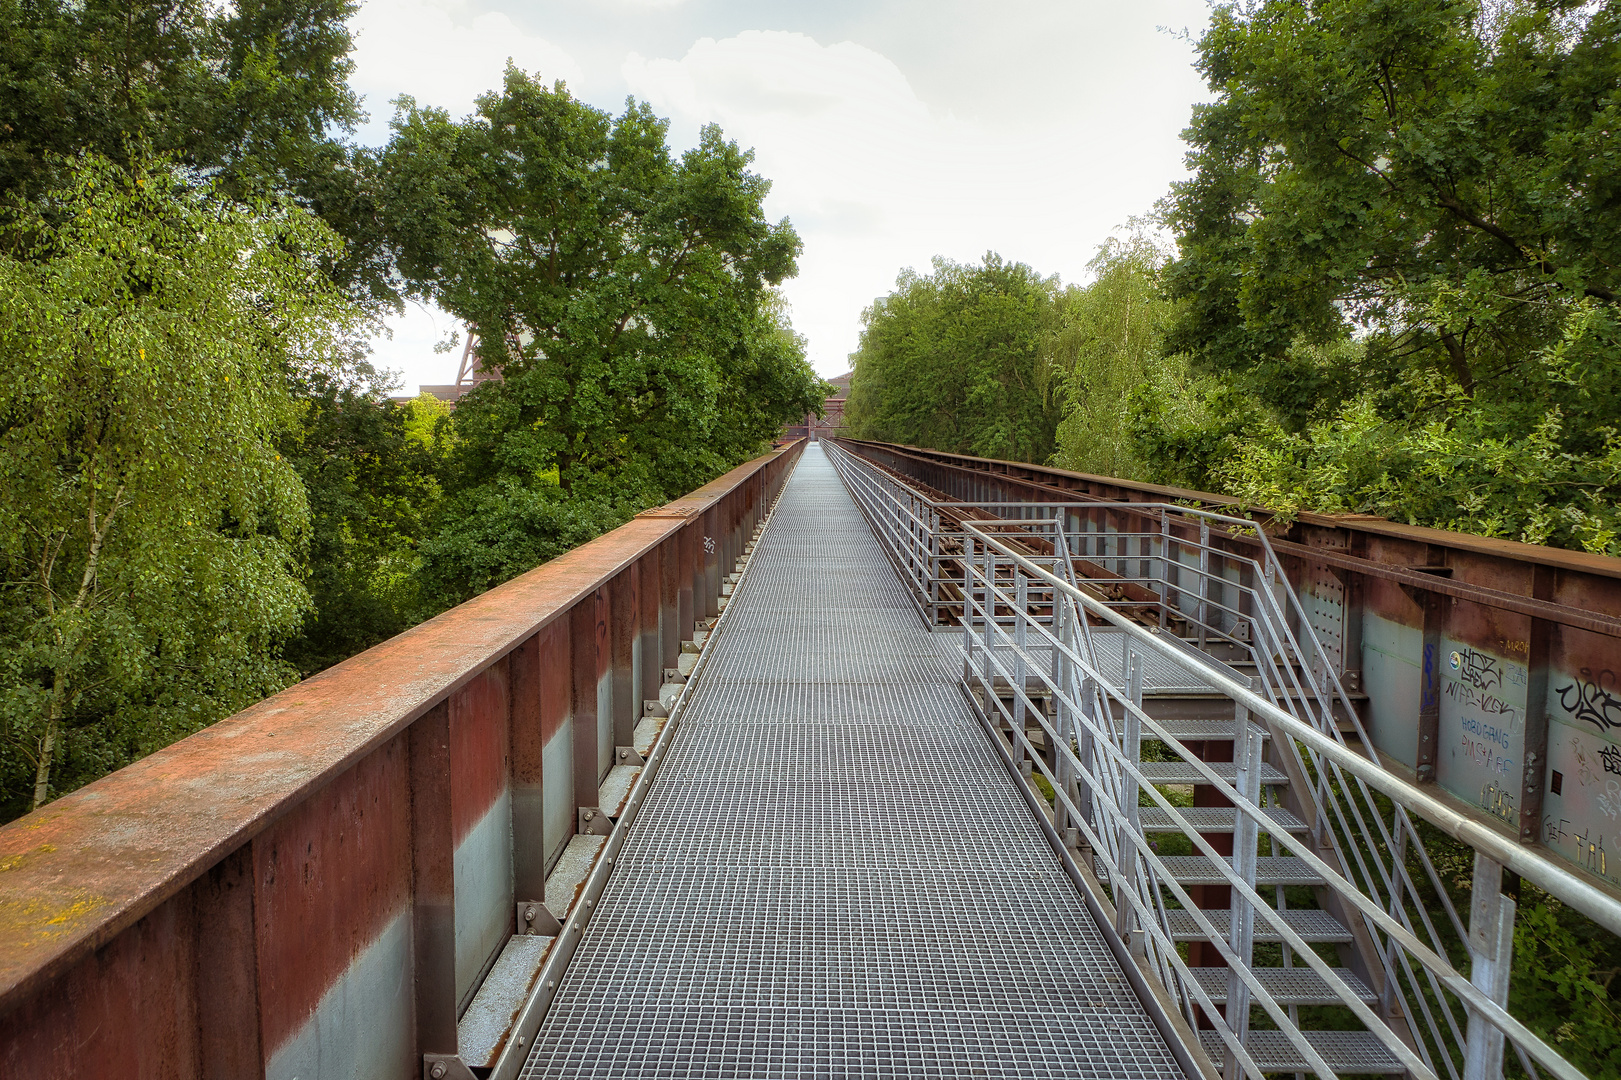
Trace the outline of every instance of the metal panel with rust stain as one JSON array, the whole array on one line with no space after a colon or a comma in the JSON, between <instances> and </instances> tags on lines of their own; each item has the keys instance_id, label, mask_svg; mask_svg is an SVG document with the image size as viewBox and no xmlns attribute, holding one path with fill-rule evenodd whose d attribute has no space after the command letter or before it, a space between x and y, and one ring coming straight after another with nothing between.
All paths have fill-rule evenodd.
<instances>
[{"instance_id":1,"label":"metal panel with rust stain","mask_svg":"<svg viewBox=\"0 0 1621 1080\"><path fill-rule=\"evenodd\" d=\"M1459 601L1444 606L1445 617L1435 662L1440 698L1436 779L1440 786L1511 828L1518 829L1529 672L1526 653L1530 619L1522 615Z\"/></svg>"},{"instance_id":2,"label":"metal panel with rust stain","mask_svg":"<svg viewBox=\"0 0 1621 1080\"><path fill-rule=\"evenodd\" d=\"M576 827L573 768L572 690L572 653L567 620L561 620L538 634L539 726L543 811L543 862L548 870L561 854ZM544 876L543 872L539 890L532 895L537 898L544 895Z\"/></svg>"},{"instance_id":3,"label":"metal panel with rust stain","mask_svg":"<svg viewBox=\"0 0 1621 1080\"><path fill-rule=\"evenodd\" d=\"M656 700L662 680L663 659L660 640L663 581L662 567L665 548L662 544L646 553L637 565L639 603L637 649L635 655L635 688L633 702L633 727L640 719L643 700Z\"/></svg>"},{"instance_id":4,"label":"metal panel with rust stain","mask_svg":"<svg viewBox=\"0 0 1621 1080\"><path fill-rule=\"evenodd\" d=\"M1606 881L1621 884L1621 674L1612 638L1568 627L1559 629L1547 681L1548 741L1547 773L1539 824L1539 839L1548 846Z\"/></svg>"},{"instance_id":5,"label":"metal panel with rust stain","mask_svg":"<svg viewBox=\"0 0 1621 1080\"><path fill-rule=\"evenodd\" d=\"M200 1075L194 971L196 960L192 894L189 890L167 901L107 946L80 962L52 985L47 993L31 998L0 1022L0 1076L33 1080L182 1078Z\"/></svg>"},{"instance_id":6,"label":"metal panel with rust stain","mask_svg":"<svg viewBox=\"0 0 1621 1080\"><path fill-rule=\"evenodd\" d=\"M255 895L254 915L262 1040L269 1063L293 1043L307 1044L329 1018L319 1014L322 1002L348 1009L374 990L363 980L366 973L388 963L376 960L373 947L411 906L412 875L410 797L405 739L395 738L290 811L255 839L252 846ZM375 1015L363 1008L345 1015L362 1018L391 1037L409 1039L409 1031L388 1030L410 1022L386 996L378 999ZM409 969L409 937L394 943Z\"/></svg>"},{"instance_id":7,"label":"metal panel with rust stain","mask_svg":"<svg viewBox=\"0 0 1621 1080\"><path fill-rule=\"evenodd\" d=\"M436 703L569 607L583 588L588 592L679 526L679 521L640 519L245 710L0 828L0 860L15 867L0 878L0 1013L139 920L228 853L403 731Z\"/></svg>"},{"instance_id":8,"label":"metal panel with rust stain","mask_svg":"<svg viewBox=\"0 0 1621 1080\"><path fill-rule=\"evenodd\" d=\"M514 914L512 808L510 763L508 658L504 658L449 697L452 832L454 839L455 949L457 1003L468 1001L489 961L512 934Z\"/></svg>"},{"instance_id":9,"label":"metal panel with rust stain","mask_svg":"<svg viewBox=\"0 0 1621 1080\"><path fill-rule=\"evenodd\" d=\"M610 712L610 740L605 751L610 768L615 762L614 748L631 743L640 708L638 669L641 651L640 618L640 563L643 559L628 567L609 584L609 655L611 686L609 698Z\"/></svg>"},{"instance_id":10,"label":"metal panel with rust stain","mask_svg":"<svg viewBox=\"0 0 1621 1080\"><path fill-rule=\"evenodd\" d=\"M610 582L597 591L593 606L593 625L592 632L595 661L595 697L594 718L596 778L589 786L591 793L579 789L580 805L596 806L598 786L612 765L614 741L614 675L613 671Z\"/></svg>"},{"instance_id":11,"label":"metal panel with rust stain","mask_svg":"<svg viewBox=\"0 0 1621 1080\"><path fill-rule=\"evenodd\" d=\"M543 896L548 850L545 844L544 751L541 702L542 666L541 635L537 633L508 656L510 711L509 735L511 760L512 828L515 898Z\"/></svg>"}]
</instances>

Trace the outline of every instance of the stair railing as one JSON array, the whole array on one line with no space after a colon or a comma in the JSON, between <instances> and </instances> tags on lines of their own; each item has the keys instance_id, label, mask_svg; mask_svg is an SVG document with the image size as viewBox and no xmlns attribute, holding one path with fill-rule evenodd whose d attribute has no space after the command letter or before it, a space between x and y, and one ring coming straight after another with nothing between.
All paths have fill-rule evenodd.
<instances>
[{"instance_id":1,"label":"stair railing","mask_svg":"<svg viewBox=\"0 0 1621 1080\"><path fill-rule=\"evenodd\" d=\"M1105 514L1159 513L1161 527L1151 533L1076 536L1064 526L1100 503L1022 505L1016 518L957 522L965 676L988 718L1006 726L1019 767L1040 770L1052 789L1053 816L1061 834L1096 857L1116 905L1118 925L1194 1025L1202 1015L1220 1037L1227 1076L1261 1072L1246 1048L1247 996L1268 1015L1312 1071L1334 1075L1298 1024L1295 1008L1282 1006L1254 977L1248 955L1256 918L1272 927L1290 958L1310 967L1411 1075L1436 1076L1436 1057L1448 1075L1466 1080L1499 1073L1505 1035L1529 1075L1537 1075L1533 1060L1560 1078L1582 1075L1504 1010L1513 904L1499 893L1505 866L1620 933L1621 905L1565 868L1469 820L1381 766L1369 751L1350 748L1333 719L1336 699L1354 724L1357 716L1331 664L1310 664L1318 645L1269 545L1254 523L1183 507L1136 504L1104 507ZM1376 941L1384 979L1383 1016L1375 1014L1256 891L1253 854L1262 831L1322 877L1331 896L1361 919ZM891 557L923 598L948 579L938 527L954 505L933 502L839 448L827 446L835 465ZM1142 661L1148 656L1177 667L1233 700L1238 713L1235 776L1230 783L1142 709ZM1406 869L1410 849L1442 898L1446 895L1412 825L1412 812L1476 850L1476 878L1469 930L1448 906L1449 921L1470 950L1472 982L1456 971ZM1139 746L1144 727L1238 808L1235 857L1220 855L1143 772ZM1291 758L1300 747L1312 766L1315 835L1308 844L1271 825L1258 796L1257 752L1246 715L1266 725ZM1231 925L1218 930L1171 875L1140 827L1138 792L1160 808L1234 891ZM1245 649L1257 665L1254 685L1158 628L1145 627L1114 609L1143 606L1140 598L1099 599L1099 589L1155 581L1161 624L1189 616L1201 645L1215 638ZM1178 953L1166 913L1165 896L1182 906L1229 965L1228 1009L1219 1009ZM1098 649L1094 625L1123 635L1122 671L1116 676ZM1087 577L1075 563L1095 556L1141 573ZM1263 558L1249 559L1211 541L1244 530ZM1046 556L1009 546L1005 531L1051 537ZM1184 539L1170 523L1172 514L1195 518L1197 540ZM1425 1038L1406 1033L1398 998L1407 1016L1423 1014ZM1029 741L1026 723L1041 727L1046 757ZM1310 692L1298 673L1319 671ZM1388 827L1374 793L1392 807ZM1467 1013L1461 1030L1449 997Z\"/></svg>"}]
</instances>

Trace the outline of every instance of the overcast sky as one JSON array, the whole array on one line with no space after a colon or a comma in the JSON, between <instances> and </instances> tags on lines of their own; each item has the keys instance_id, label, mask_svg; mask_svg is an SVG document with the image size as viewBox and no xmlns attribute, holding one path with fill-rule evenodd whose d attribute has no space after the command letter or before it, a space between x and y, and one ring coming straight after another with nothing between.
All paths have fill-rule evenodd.
<instances>
[{"instance_id":1,"label":"overcast sky","mask_svg":"<svg viewBox=\"0 0 1621 1080\"><path fill-rule=\"evenodd\" d=\"M1202 0L818 0L366 0L351 24L356 38L354 83L371 118L357 136L372 146L386 142L393 98L403 92L462 117L478 94L498 86L507 59L549 81L562 77L576 97L617 114L632 94L672 121L670 141L677 152L694 144L701 124L717 121L729 137L756 151L756 169L774 183L765 208L773 220L789 217L805 243L798 276L785 289L816 370L829 377L849 369L864 306L889 291L903 266L926 270L935 254L969 263L991 250L1067 281L1082 281L1098 245L1129 218L1147 213L1183 171L1180 137L1194 102L1207 98L1184 30L1201 33L1209 10ZM400 372L404 391L453 379L459 354L434 354L432 346L459 327L444 313L413 308L376 347L375 361Z\"/></svg>"}]
</instances>

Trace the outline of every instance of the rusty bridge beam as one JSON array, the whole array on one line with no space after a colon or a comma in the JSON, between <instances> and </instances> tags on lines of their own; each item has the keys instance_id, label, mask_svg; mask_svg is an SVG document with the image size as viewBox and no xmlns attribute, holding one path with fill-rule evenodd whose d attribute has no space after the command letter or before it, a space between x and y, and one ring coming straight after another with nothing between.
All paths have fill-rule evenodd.
<instances>
[{"instance_id":1,"label":"rusty bridge beam","mask_svg":"<svg viewBox=\"0 0 1621 1080\"><path fill-rule=\"evenodd\" d=\"M693 630L693 612L714 613L723 553L738 552L804 447L790 444L441 615L0 828L0 1077L317 1075L374 1076L422 1075L422 1054L455 1053L456 1018L514 928L515 901L543 900L546 874L578 827L576 812L594 806L611 755Z\"/></svg>"}]
</instances>

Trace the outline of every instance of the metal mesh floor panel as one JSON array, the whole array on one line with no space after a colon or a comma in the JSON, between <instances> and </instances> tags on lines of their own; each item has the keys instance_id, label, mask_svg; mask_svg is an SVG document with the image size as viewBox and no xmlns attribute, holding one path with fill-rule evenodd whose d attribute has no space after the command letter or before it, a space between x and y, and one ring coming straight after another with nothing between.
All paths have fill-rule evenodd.
<instances>
[{"instance_id":1,"label":"metal mesh floor panel","mask_svg":"<svg viewBox=\"0 0 1621 1080\"><path fill-rule=\"evenodd\" d=\"M818 446L807 449L733 599L670 750L525 1065L524 1077L1180 1077L1173 1058L1132 992L956 686L959 667L943 657Z\"/></svg>"},{"instance_id":2,"label":"metal mesh floor panel","mask_svg":"<svg viewBox=\"0 0 1621 1080\"><path fill-rule=\"evenodd\" d=\"M1282 1005L1308 1005L1338 1003L1340 999L1329 988L1324 978L1308 968L1257 968L1250 969L1264 988ZM1210 996L1213 1004L1226 1003L1228 990L1228 972L1226 968L1200 967L1191 969L1192 975ZM1349 990L1365 1002L1376 1002L1379 998L1349 969L1335 967L1334 972L1346 985Z\"/></svg>"},{"instance_id":3,"label":"metal mesh floor panel","mask_svg":"<svg viewBox=\"0 0 1621 1080\"><path fill-rule=\"evenodd\" d=\"M1314 1031L1306 1033L1307 1040L1335 1072L1341 1074L1388 1074L1405 1072L1404 1065L1372 1033L1360 1031ZM1250 1031L1245 1047L1263 1069L1269 1071L1297 1071L1307 1067L1304 1056L1291 1044L1283 1033L1275 1031ZM1207 1054L1219 1063L1225 1050L1218 1034L1213 1032L1200 1032L1201 1041Z\"/></svg>"}]
</instances>

